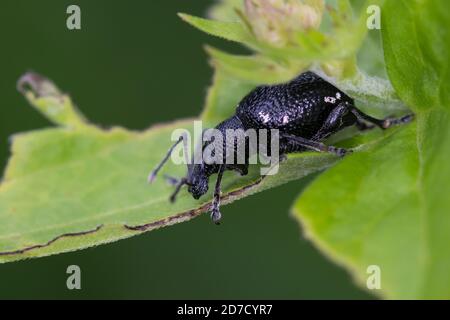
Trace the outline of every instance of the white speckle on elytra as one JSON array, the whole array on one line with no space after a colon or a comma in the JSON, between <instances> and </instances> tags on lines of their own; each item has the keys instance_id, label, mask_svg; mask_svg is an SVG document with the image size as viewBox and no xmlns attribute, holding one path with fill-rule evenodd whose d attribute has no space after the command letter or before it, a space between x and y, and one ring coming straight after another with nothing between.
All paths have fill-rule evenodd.
<instances>
[{"instance_id":1,"label":"white speckle on elytra","mask_svg":"<svg viewBox=\"0 0 450 320\"><path fill-rule=\"evenodd\" d=\"M336 94L336 98L339 99L341 99L341 95L338 91Z\"/></svg>"},{"instance_id":2,"label":"white speckle on elytra","mask_svg":"<svg viewBox=\"0 0 450 320\"><path fill-rule=\"evenodd\" d=\"M264 121L262 122L265 123L269 122L270 118L269 114L263 112L259 112L259 114L260 118Z\"/></svg>"},{"instance_id":3,"label":"white speckle on elytra","mask_svg":"<svg viewBox=\"0 0 450 320\"><path fill-rule=\"evenodd\" d=\"M325 97L324 100L326 103L330 103L334 104L336 102L336 98L332 97Z\"/></svg>"},{"instance_id":4,"label":"white speckle on elytra","mask_svg":"<svg viewBox=\"0 0 450 320\"><path fill-rule=\"evenodd\" d=\"M283 118L282 122L284 123L282 124L287 124L289 121L289 116L285 115Z\"/></svg>"}]
</instances>

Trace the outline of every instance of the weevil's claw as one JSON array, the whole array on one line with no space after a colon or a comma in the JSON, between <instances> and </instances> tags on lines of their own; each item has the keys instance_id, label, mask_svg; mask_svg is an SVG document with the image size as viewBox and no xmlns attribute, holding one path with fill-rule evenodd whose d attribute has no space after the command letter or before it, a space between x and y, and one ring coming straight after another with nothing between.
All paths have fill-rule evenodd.
<instances>
[{"instance_id":1,"label":"weevil's claw","mask_svg":"<svg viewBox=\"0 0 450 320\"><path fill-rule=\"evenodd\" d=\"M409 114L407 115L399 118L395 118L389 117L383 120L382 126L384 130L385 129L392 127L390 126L404 124L411 122L414 118L414 114Z\"/></svg>"},{"instance_id":2,"label":"weevil's claw","mask_svg":"<svg viewBox=\"0 0 450 320\"><path fill-rule=\"evenodd\" d=\"M177 188L171 195L169 199L170 203L173 203L171 204L175 203L177 195L178 195L179 190L178 186Z\"/></svg>"},{"instance_id":3,"label":"weevil's claw","mask_svg":"<svg viewBox=\"0 0 450 320\"><path fill-rule=\"evenodd\" d=\"M415 115L411 113L412 114L409 114L400 118L399 120L399 124L405 124L411 122L413 119L414 121Z\"/></svg>"},{"instance_id":4,"label":"weevil's claw","mask_svg":"<svg viewBox=\"0 0 450 320\"><path fill-rule=\"evenodd\" d=\"M279 157L279 163L284 162L288 160L288 156L285 154L281 154Z\"/></svg>"},{"instance_id":5,"label":"weevil's claw","mask_svg":"<svg viewBox=\"0 0 450 320\"><path fill-rule=\"evenodd\" d=\"M211 218L213 222L217 225L220 225L220 223L222 216L218 208L213 208L211 211Z\"/></svg>"},{"instance_id":6,"label":"weevil's claw","mask_svg":"<svg viewBox=\"0 0 450 320\"><path fill-rule=\"evenodd\" d=\"M348 154L354 152L350 149L340 148L332 146L329 146L328 149L328 151L333 153L340 157L343 157Z\"/></svg>"},{"instance_id":7,"label":"weevil's claw","mask_svg":"<svg viewBox=\"0 0 450 320\"><path fill-rule=\"evenodd\" d=\"M336 151L336 152L339 157L343 157L348 153L346 149L340 148L339 147Z\"/></svg>"}]
</instances>

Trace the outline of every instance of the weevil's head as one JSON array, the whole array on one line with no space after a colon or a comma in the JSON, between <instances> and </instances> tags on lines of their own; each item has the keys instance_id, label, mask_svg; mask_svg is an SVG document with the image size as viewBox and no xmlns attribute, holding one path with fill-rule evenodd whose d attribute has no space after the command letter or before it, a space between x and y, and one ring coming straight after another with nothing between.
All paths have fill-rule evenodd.
<instances>
[{"instance_id":1,"label":"weevil's head","mask_svg":"<svg viewBox=\"0 0 450 320\"><path fill-rule=\"evenodd\" d=\"M198 199L208 191L209 178L206 172L204 164L194 164L191 169L188 178L188 192L191 193L194 199Z\"/></svg>"}]
</instances>

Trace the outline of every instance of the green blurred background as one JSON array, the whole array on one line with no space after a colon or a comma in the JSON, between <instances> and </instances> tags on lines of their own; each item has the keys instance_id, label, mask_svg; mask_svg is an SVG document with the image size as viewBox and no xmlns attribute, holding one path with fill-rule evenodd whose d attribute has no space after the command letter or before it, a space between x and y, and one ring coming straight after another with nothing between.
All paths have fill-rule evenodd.
<instances>
[{"instance_id":1,"label":"green blurred background","mask_svg":"<svg viewBox=\"0 0 450 320\"><path fill-rule=\"evenodd\" d=\"M153 124L198 115L201 111L212 73L201 45L208 43L234 52L242 50L232 44L209 37L183 23L175 14L180 11L202 16L213 2L204 0L65 1L59 0L1 0L0 5L0 166L3 171L9 153L8 138L13 133L41 128L50 125L43 117L30 107L15 89L15 82L24 71L33 70L50 77L65 91L70 93L84 114L92 121L103 126L120 125L134 129L143 129ZM319 253L303 236L297 224L289 215L290 205L309 180L305 179L249 197L223 208L224 222L220 227L214 226L206 214L192 221L95 248L44 258L0 265L0 299L14 298L189 299L301 299L322 298L329 299L372 298L369 294L355 286L350 276ZM71 4L80 5L82 13L82 31L69 31L66 27L66 7ZM82 273L82 290L69 291L66 287L66 267L73 264L80 265Z\"/></svg>"}]
</instances>

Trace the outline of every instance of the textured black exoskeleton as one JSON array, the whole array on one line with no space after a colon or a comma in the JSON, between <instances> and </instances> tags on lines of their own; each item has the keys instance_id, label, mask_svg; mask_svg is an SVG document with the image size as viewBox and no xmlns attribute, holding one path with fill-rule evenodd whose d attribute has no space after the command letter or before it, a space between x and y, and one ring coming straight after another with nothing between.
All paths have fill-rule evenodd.
<instances>
[{"instance_id":1,"label":"textured black exoskeleton","mask_svg":"<svg viewBox=\"0 0 450 320\"><path fill-rule=\"evenodd\" d=\"M224 134L226 129L279 129L279 155L310 150L334 153L342 157L351 150L326 145L321 142L329 136L346 127L355 125L361 130L371 128L375 126L385 129L393 125L408 122L412 119L412 115L408 115L401 118L387 118L383 120L374 118L357 109L352 98L313 72L305 72L289 82L283 84L258 87L248 94L238 105L235 115L219 124L216 128ZM188 165L188 175L182 179L168 178L171 183L177 186L171 198L172 202L183 185L187 185L189 191L196 200L207 192L209 183L209 177L213 174L218 173L211 210L211 217L216 224L220 221L221 215L219 210L221 181L224 171L229 170L237 171L242 175L246 175L248 171L248 161L244 164L222 164L208 164L204 163ZM149 177L149 182L153 181L160 169L170 156L176 145L183 141L183 136L170 149L167 155ZM202 150L209 144L203 143Z\"/></svg>"}]
</instances>

